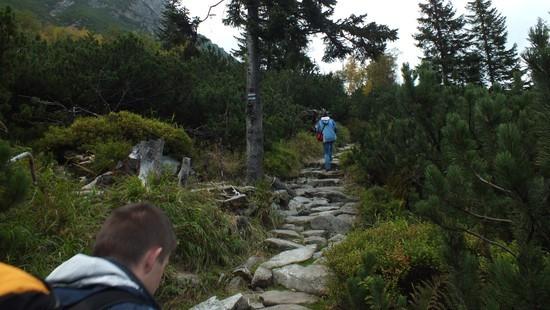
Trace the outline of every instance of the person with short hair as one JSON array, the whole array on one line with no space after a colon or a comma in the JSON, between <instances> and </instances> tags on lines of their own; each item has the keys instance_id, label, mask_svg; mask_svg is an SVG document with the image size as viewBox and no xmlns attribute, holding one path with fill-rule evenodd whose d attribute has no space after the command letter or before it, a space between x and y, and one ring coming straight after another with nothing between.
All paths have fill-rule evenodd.
<instances>
[{"instance_id":1,"label":"person with short hair","mask_svg":"<svg viewBox=\"0 0 550 310\"><path fill-rule=\"evenodd\" d=\"M164 212L159 208L146 203L128 205L115 209L106 220L97 234L92 253L93 256L78 254L57 267L46 279L53 288L64 309L161 309L152 296L160 285L161 279L170 257L176 246L176 237L171 222Z\"/></svg>"},{"instance_id":2,"label":"person with short hair","mask_svg":"<svg viewBox=\"0 0 550 310\"><path fill-rule=\"evenodd\" d=\"M327 172L331 169L333 145L336 140L336 135L337 129L336 124L334 120L330 118L328 111L323 110L321 119L317 123L315 127L316 132L322 134L322 138L324 153L324 167Z\"/></svg>"}]
</instances>

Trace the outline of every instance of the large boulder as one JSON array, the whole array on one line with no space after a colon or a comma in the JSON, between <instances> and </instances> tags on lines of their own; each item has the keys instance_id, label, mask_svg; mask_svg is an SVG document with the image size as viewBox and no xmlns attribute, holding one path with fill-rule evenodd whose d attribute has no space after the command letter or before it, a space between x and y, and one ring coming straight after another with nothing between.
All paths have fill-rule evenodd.
<instances>
[{"instance_id":1,"label":"large boulder","mask_svg":"<svg viewBox=\"0 0 550 310\"><path fill-rule=\"evenodd\" d=\"M274 283L277 285L281 285L288 289L299 291L319 296L327 295L327 283L330 272L326 266L322 265L310 265L305 267L295 264L271 270L273 271Z\"/></svg>"},{"instance_id":2,"label":"large boulder","mask_svg":"<svg viewBox=\"0 0 550 310\"><path fill-rule=\"evenodd\" d=\"M351 228L351 224L344 221L332 215L325 215L323 216L314 217L310 222L311 228L314 230L326 230L330 235L341 234L346 234Z\"/></svg>"}]
</instances>

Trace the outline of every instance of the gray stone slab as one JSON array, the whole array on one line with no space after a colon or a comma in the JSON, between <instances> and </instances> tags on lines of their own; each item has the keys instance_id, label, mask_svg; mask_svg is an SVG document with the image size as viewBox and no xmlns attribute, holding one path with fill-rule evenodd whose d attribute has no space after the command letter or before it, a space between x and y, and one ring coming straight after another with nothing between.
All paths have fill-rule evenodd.
<instances>
[{"instance_id":1,"label":"gray stone slab","mask_svg":"<svg viewBox=\"0 0 550 310\"><path fill-rule=\"evenodd\" d=\"M297 243L290 241L282 239L274 238L269 238L264 241L268 244L268 246L281 250L290 250L299 248L303 247L303 246Z\"/></svg>"},{"instance_id":2,"label":"gray stone slab","mask_svg":"<svg viewBox=\"0 0 550 310\"><path fill-rule=\"evenodd\" d=\"M314 230L326 230L330 235L339 234L344 234L348 232L351 228L351 224L348 223L332 215L327 215L323 216L315 217L310 221L311 228Z\"/></svg>"},{"instance_id":3,"label":"gray stone slab","mask_svg":"<svg viewBox=\"0 0 550 310\"><path fill-rule=\"evenodd\" d=\"M278 230L272 230L269 232L275 236L275 237L280 238L301 238L301 235L295 231L293 230L280 230L276 229Z\"/></svg>"},{"instance_id":4,"label":"gray stone slab","mask_svg":"<svg viewBox=\"0 0 550 310\"><path fill-rule=\"evenodd\" d=\"M269 306L279 305L284 304L312 304L318 302L318 297L310 294L300 292L284 291L275 291L268 291L260 295L260 299L264 305Z\"/></svg>"},{"instance_id":5,"label":"gray stone slab","mask_svg":"<svg viewBox=\"0 0 550 310\"><path fill-rule=\"evenodd\" d=\"M299 233L304 231L304 227L303 226L299 226L294 224L284 224L281 228L281 229L286 230L291 230L295 231Z\"/></svg>"},{"instance_id":6,"label":"gray stone slab","mask_svg":"<svg viewBox=\"0 0 550 310\"><path fill-rule=\"evenodd\" d=\"M306 267L294 264L295 265L289 265L281 268L273 269L274 283L283 286L288 289L307 293L319 296L327 295L327 282L330 272L326 266L322 265L310 265Z\"/></svg>"},{"instance_id":7,"label":"gray stone slab","mask_svg":"<svg viewBox=\"0 0 550 310\"><path fill-rule=\"evenodd\" d=\"M304 243L307 245L314 244L316 245L320 248L324 247L327 245L327 241L326 238L317 236L311 236L313 237L308 237L304 239Z\"/></svg>"},{"instance_id":8,"label":"gray stone slab","mask_svg":"<svg viewBox=\"0 0 550 310\"><path fill-rule=\"evenodd\" d=\"M326 235L326 231L324 230L307 230L309 231L305 231L302 233L304 237L310 237L314 236L323 237Z\"/></svg>"},{"instance_id":9,"label":"gray stone slab","mask_svg":"<svg viewBox=\"0 0 550 310\"><path fill-rule=\"evenodd\" d=\"M308 246L302 247L297 249L285 251L280 253L261 265L260 266L265 268L270 269L276 268L292 264L306 261L310 259L315 251L317 247L315 246Z\"/></svg>"},{"instance_id":10,"label":"gray stone slab","mask_svg":"<svg viewBox=\"0 0 550 310\"><path fill-rule=\"evenodd\" d=\"M289 216L285 218L285 222L287 223L294 224L303 225L308 223L316 217L308 216Z\"/></svg>"},{"instance_id":11,"label":"gray stone slab","mask_svg":"<svg viewBox=\"0 0 550 310\"><path fill-rule=\"evenodd\" d=\"M261 266L256 269L256 270L252 279L251 284L253 288L259 287L264 288L269 287L272 283L273 275L271 270L267 268Z\"/></svg>"}]
</instances>

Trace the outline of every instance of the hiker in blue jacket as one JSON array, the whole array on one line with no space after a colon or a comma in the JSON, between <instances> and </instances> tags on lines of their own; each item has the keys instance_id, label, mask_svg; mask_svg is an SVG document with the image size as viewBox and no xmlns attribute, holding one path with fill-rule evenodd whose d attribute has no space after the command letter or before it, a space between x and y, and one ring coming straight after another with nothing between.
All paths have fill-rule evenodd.
<instances>
[{"instance_id":1,"label":"hiker in blue jacket","mask_svg":"<svg viewBox=\"0 0 550 310\"><path fill-rule=\"evenodd\" d=\"M324 166L326 171L329 171L331 168L333 145L336 140L336 135L337 129L335 121L329 117L328 111L323 111L321 118L316 125L315 129L317 133L322 133L323 138L322 140L324 148Z\"/></svg>"},{"instance_id":2,"label":"hiker in blue jacket","mask_svg":"<svg viewBox=\"0 0 550 310\"><path fill-rule=\"evenodd\" d=\"M93 250L93 256L78 254L56 268L46 279L52 287L61 304L61 309L100 309L123 310L156 310L161 308L152 297L159 285L170 255L176 247L176 238L171 222L160 208L147 204L142 203L129 205L115 209L105 222L97 235Z\"/></svg>"}]
</instances>

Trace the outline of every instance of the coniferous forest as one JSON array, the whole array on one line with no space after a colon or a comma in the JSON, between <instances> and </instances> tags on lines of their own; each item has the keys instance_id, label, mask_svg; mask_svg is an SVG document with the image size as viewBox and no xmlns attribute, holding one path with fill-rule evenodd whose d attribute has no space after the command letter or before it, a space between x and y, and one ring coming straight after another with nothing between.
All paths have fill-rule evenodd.
<instances>
[{"instance_id":1,"label":"coniferous forest","mask_svg":"<svg viewBox=\"0 0 550 310\"><path fill-rule=\"evenodd\" d=\"M548 309L550 304L550 30L547 14L533 19L524 51L508 40L506 18L490 0L469 0L465 15L459 15L449 0L420 0L414 41L423 54L419 66L397 65L397 58L385 46L398 38L398 30L368 20L366 14L337 20L332 17L335 1L256 1L256 14L251 14L249 1L227 0L226 24L241 29L240 46L229 54L196 33L202 22L174 0L168 0L155 33L134 30L66 26L46 21L22 8L0 7L0 260L43 277L64 260L78 252L88 252L95 232L111 209L130 202L147 200L162 207L175 223L180 241L158 296L164 307L186 309L209 296L207 292L224 290L219 275L256 251L267 231L279 225L270 190L275 176L282 181L297 177L307 161L320 158L323 152L310 131L321 109L327 109L340 126L338 145L354 145L341 161L350 192L360 197L358 221L345 240L326 251L326 264L333 272L327 295L313 309ZM172 175L164 174L146 186L126 169L127 156L140 141L161 138L165 141L165 153L179 161L183 155L192 158L193 170L189 187L181 187ZM256 85L263 110L263 177L253 182L247 176L247 140L249 120L250 41L255 50L259 79ZM217 197L206 191L191 190L194 184L254 184L256 191L250 198L255 207L243 228L238 216L219 207ZM340 72L324 74L308 55L308 36L320 33L325 43L325 60L346 59ZM82 187L104 173L111 173L108 181L90 193L83 193ZM197 273L203 282L197 288L179 280L181 270ZM27 151L32 154L31 160L10 160Z\"/></svg>"}]
</instances>

